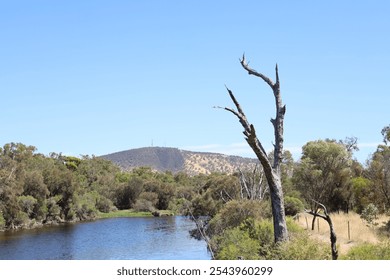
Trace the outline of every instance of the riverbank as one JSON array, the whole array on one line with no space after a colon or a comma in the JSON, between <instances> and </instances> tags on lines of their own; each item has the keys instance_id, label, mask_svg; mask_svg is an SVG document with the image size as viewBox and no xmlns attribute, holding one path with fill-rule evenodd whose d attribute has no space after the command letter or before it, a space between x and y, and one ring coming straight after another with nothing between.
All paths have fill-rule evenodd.
<instances>
[{"instance_id":1,"label":"riverbank","mask_svg":"<svg viewBox=\"0 0 390 280\"><path fill-rule=\"evenodd\" d=\"M121 210L113 211L108 213L98 212L94 218L89 219L80 221L81 220L62 221L64 220L51 221L47 223L39 223L35 221L31 221L30 223L26 224L19 225L18 227L13 228L9 228L1 227L0 223L0 232L9 231L15 231L25 229L33 229L45 226L54 226L64 224L80 223L81 222L92 221L98 219L105 219L123 217L136 217L140 218L145 217L154 217L169 216L173 216L177 215L172 211L168 210L157 210L153 212L146 211L144 212L140 211L136 211L132 209Z\"/></svg>"},{"instance_id":2,"label":"riverbank","mask_svg":"<svg viewBox=\"0 0 390 280\"><path fill-rule=\"evenodd\" d=\"M126 217L150 217L169 216L175 216L175 213L169 210L157 210L153 212L146 211L144 212L136 211L132 209L127 209L123 210L120 210L107 213L104 213L100 212L97 217L99 219L109 218Z\"/></svg>"},{"instance_id":3,"label":"riverbank","mask_svg":"<svg viewBox=\"0 0 390 280\"><path fill-rule=\"evenodd\" d=\"M150 212L141 212L135 211L131 209L128 209L124 210L120 210L107 213L98 212L97 219L115 218L122 217L153 217L152 213Z\"/></svg>"}]
</instances>

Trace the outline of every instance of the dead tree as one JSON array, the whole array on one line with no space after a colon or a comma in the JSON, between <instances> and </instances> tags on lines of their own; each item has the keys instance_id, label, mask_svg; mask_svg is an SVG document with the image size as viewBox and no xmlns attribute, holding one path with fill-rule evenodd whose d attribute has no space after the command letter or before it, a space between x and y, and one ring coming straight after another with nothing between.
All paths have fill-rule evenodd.
<instances>
[{"instance_id":1,"label":"dead tree","mask_svg":"<svg viewBox=\"0 0 390 280\"><path fill-rule=\"evenodd\" d=\"M322 214L318 211L315 212L311 210L306 210L306 213L313 215L315 217L319 217L323 219L328 223L330 230L330 236L331 246L332 258L333 260L337 260L338 256L338 252L336 242L337 242L337 238L333 225L331 218L328 213L326 208L325 205L313 200L314 202L320 206L323 210L324 214Z\"/></svg>"},{"instance_id":2,"label":"dead tree","mask_svg":"<svg viewBox=\"0 0 390 280\"><path fill-rule=\"evenodd\" d=\"M266 76L250 68L243 54L243 56L240 62L243 68L247 71L249 75L253 75L260 78L271 87L275 98L276 108L276 117L270 120L274 127L275 144L274 145L274 157L272 162L268 159L267 154L263 146L257 137L254 125L249 123L246 116L231 90L227 88L229 95L236 107L236 110L227 107L222 108L234 114L239 120L244 129L243 133L247 142L254 152L259 160L263 168L268 184L270 193L273 219L274 233L275 242L277 243L288 240L288 235L284 207L284 201L281 180L281 166L283 154L283 125L286 108L282 103L279 78L277 64L275 69L276 73L276 81L274 82Z\"/></svg>"},{"instance_id":3,"label":"dead tree","mask_svg":"<svg viewBox=\"0 0 390 280\"><path fill-rule=\"evenodd\" d=\"M251 200L263 200L268 191L268 185L264 181L264 174L263 170L259 170L257 163L252 172L243 172L240 168L239 170L240 190L241 198Z\"/></svg>"}]
</instances>

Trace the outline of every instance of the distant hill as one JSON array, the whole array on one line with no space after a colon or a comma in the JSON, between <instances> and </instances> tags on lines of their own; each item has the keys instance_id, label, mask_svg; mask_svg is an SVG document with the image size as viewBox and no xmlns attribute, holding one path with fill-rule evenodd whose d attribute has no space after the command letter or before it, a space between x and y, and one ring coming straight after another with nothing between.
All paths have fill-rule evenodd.
<instances>
[{"instance_id":1,"label":"distant hill","mask_svg":"<svg viewBox=\"0 0 390 280\"><path fill-rule=\"evenodd\" d=\"M246 158L235 156L230 156L221 154L213 153L196 152L181 150L176 148L158 147L145 147L141 148L128 150L101 156L103 158L110 160L125 170L130 170L137 167L146 166L158 171L170 171L174 173L180 172L184 172L190 175L205 174L209 174L213 172L221 172L231 174L239 169L252 169L258 161L256 159Z\"/></svg>"}]
</instances>

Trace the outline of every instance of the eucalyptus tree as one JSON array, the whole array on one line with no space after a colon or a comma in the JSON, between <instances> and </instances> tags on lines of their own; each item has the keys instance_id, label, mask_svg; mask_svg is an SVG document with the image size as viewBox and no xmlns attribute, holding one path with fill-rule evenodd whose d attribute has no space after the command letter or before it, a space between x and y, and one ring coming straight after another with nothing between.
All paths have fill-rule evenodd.
<instances>
[{"instance_id":1,"label":"eucalyptus tree","mask_svg":"<svg viewBox=\"0 0 390 280\"><path fill-rule=\"evenodd\" d=\"M302 149L302 157L294 172L293 178L293 182L295 186L301 193L308 205L310 205L311 212L316 213L321 209L319 202L327 206L330 211L338 210L342 209L348 211L349 207L348 194L351 183L351 172L352 154L343 143L327 139L323 140L311 141L304 145ZM312 228L314 228L314 222L317 215L313 215L313 219Z\"/></svg>"},{"instance_id":2,"label":"eucalyptus tree","mask_svg":"<svg viewBox=\"0 0 390 280\"><path fill-rule=\"evenodd\" d=\"M368 166L366 171L366 175L373 185L374 191L377 193L378 201L373 202L378 206L383 206L384 210L390 209L390 145L390 125L382 129L383 140L384 144L378 145L377 149L368 162Z\"/></svg>"}]
</instances>

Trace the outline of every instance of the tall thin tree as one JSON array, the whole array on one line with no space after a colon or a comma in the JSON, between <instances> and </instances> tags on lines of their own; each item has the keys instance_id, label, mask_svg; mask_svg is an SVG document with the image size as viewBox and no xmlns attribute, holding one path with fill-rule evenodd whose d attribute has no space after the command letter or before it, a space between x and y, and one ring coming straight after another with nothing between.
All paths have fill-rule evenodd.
<instances>
[{"instance_id":1,"label":"tall thin tree","mask_svg":"<svg viewBox=\"0 0 390 280\"><path fill-rule=\"evenodd\" d=\"M274 138L275 136L273 159L272 163L268 158L267 154L262 144L256 134L255 127L249 123L245 114L230 88L227 88L229 95L236 107L236 110L226 107L222 108L234 114L239 120L244 129L243 133L247 142L258 158L263 168L269 187L272 209L275 242L278 243L288 240L288 234L284 206L284 202L281 179L281 165L283 157L283 130L284 117L286 110L286 106L282 103L278 70L277 64L275 69L276 75L276 81L274 82L266 76L249 67L244 54L241 60L240 58L240 62L243 68L247 71L249 75L253 75L260 78L271 87L275 98L276 110L276 117L270 120L274 127Z\"/></svg>"}]
</instances>

